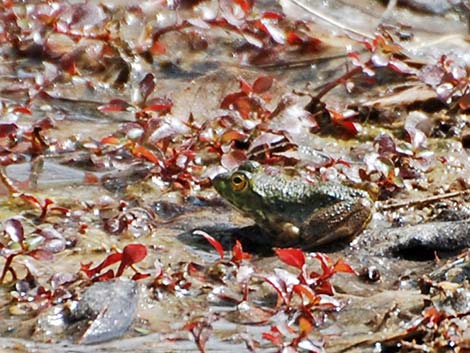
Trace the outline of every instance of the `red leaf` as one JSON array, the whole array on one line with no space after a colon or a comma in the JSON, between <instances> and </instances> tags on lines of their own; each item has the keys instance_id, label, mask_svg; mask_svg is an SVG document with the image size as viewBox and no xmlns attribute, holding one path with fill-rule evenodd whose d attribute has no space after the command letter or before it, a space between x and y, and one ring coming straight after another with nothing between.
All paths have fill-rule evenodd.
<instances>
[{"instance_id":1,"label":"red leaf","mask_svg":"<svg viewBox=\"0 0 470 353\"><path fill-rule=\"evenodd\" d=\"M298 320L298 324L301 338L302 337L306 337L312 331L313 327L312 321L303 316L301 316Z\"/></svg>"},{"instance_id":2,"label":"red leaf","mask_svg":"<svg viewBox=\"0 0 470 353\"><path fill-rule=\"evenodd\" d=\"M343 127L348 132L353 135L357 135L360 130L360 124L357 123L350 120L344 120L340 122L339 121L339 125Z\"/></svg>"},{"instance_id":3,"label":"red leaf","mask_svg":"<svg viewBox=\"0 0 470 353\"><path fill-rule=\"evenodd\" d=\"M251 93L253 91L251 85L244 80L245 79L239 78L240 87L241 91L247 95Z\"/></svg>"},{"instance_id":4,"label":"red leaf","mask_svg":"<svg viewBox=\"0 0 470 353\"><path fill-rule=\"evenodd\" d=\"M143 102L147 102L146 101L148 97L153 91L155 87L155 78L153 74L149 72L139 84L140 91L142 95Z\"/></svg>"},{"instance_id":5,"label":"red leaf","mask_svg":"<svg viewBox=\"0 0 470 353\"><path fill-rule=\"evenodd\" d=\"M70 213L70 209L63 207L57 206L49 208L51 212L54 212L61 213L62 215L66 215Z\"/></svg>"},{"instance_id":6,"label":"red leaf","mask_svg":"<svg viewBox=\"0 0 470 353\"><path fill-rule=\"evenodd\" d=\"M397 153L396 145L394 140L390 135L383 133L374 139L374 144L378 144L378 152L381 157L385 157L388 155L392 154L392 155Z\"/></svg>"},{"instance_id":7,"label":"red leaf","mask_svg":"<svg viewBox=\"0 0 470 353\"><path fill-rule=\"evenodd\" d=\"M273 78L269 76L262 76L257 78L253 85L253 91L258 94L264 93L270 89L273 83Z\"/></svg>"},{"instance_id":8,"label":"red leaf","mask_svg":"<svg viewBox=\"0 0 470 353\"><path fill-rule=\"evenodd\" d=\"M301 49L302 52L307 53L314 53L318 52L321 48L321 44L322 44L321 40L318 39L313 37L308 37L302 44L300 49Z\"/></svg>"},{"instance_id":9,"label":"red leaf","mask_svg":"<svg viewBox=\"0 0 470 353\"><path fill-rule=\"evenodd\" d=\"M95 185L99 184L99 180L98 176L94 174L89 172L85 172L84 175L83 179L83 183L87 185Z\"/></svg>"},{"instance_id":10,"label":"red leaf","mask_svg":"<svg viewBox=\"0 0 470 353\"><path fill-rule=\"evenodd\" d=\"M39 199L33 195L29 194L21 194L20 197L23 200L40 209L42 209L42 205Z\"/></svg>"},{"instance_id":11,"label":"red leaf","mask_svg":"<svg viewBox=\"0 0 470 353\"><path fill-rule=\"evenodd\" d=\"M284 343L281 336L276 332L276 333L267 332L263 332L263 338L266 340L270 341L273 345L278 346L282 346L283 342Z\"/></svg>"},{"instance_id":12,"label":"red leaf","mask_svg":"<svg viewBox=\"0 0 470 353\"><path fill-rule=\"evenodd\" d=\"M247 139L248 135L244 133L234 130L230 130L226 132L220 137L220 141L222 144L236 140L242 141Z\"/></svg>"},{"instance_id":13,"label":"red leaf","mask_svg":"<svg viewBox=\"0 0 470 353\"><path fill-rule=\"evenodd\" d=\"M16 133L18 129L19 128L17 124L13 123L4 122L0 122L0 138L9 136Z\"/></svg>"},{"instance_id":14,"label":"red leaf","mask_svg":"<svg viewBox=\"0 0 470 353\"><path fill-rule=\"evenodd\" d=\"M38 249L28 252L28 255L32 257L37 260L44 261L50 261L53 259L53 255L51 251L49 251L41 249Z\"/></svg>"},{"instance_id":15,"label":"red leaf","mask_svg":"<svg viewBox=\"0 0 470 353\"><path fill-rule=\"evenodd\" d=\"M136 281L142 279L144 279L150 277L150 274L135 273L132 277L131 279Z\"/></svg>"},{"instance_id":16,"label":"red leaf","mask_svg":"<svg viewBox=\"0 0 470 353\"><path fill-rule=\"evenodd\" d=\"M118 99L112 99L110 102L104 105L98 107L97 109L102 112L118 112L125 111L130 105L126 102L124 100Z\"/></svg>"},{"instance_id":17,"label":"red leaf","mask_svg":"<svg viewBox=\"0 0 470 353\"><path fill-rule=\"evenodd\" d=\"M227 153L223 154L221 158L221 165L225 168L229 170L231 170L237 167L243 162L247 159L245 152L241 150L236 149L232 149Z\"/></svg>"},{"instance_id":18,"label":"red leaf","mask_svg":"<svg viewBox=\"0 0 470 353\"><path fill-rule=\"evenodd\" d=\"M50 117L46 117L46 118L34 122L33 127L36 128L40 128L40 130L45 130L50 129L55 127L56 125L55 121L51 118Z\"/></svg>"},{"instance_id":19,"label":"red leaf","mask_svg":"<svg viewBox=\"0 0 470 353\"><path fill-rule=\"evenodd\" d=\"M253 0L234 0L234 2L240 6L245 13L249 13L251 10L253 6Z\"/></svg>"},{"instance_id":20,"label":"red leaf","mask_svg":"<svg viewBox=\"0 0 470 353\"><path fill-rule=\"evenodd\" d=\"M284 15L280 13L272 11L267 11L265 12L264 12L262 17L267 19L280 20L284 18Z\"/></svg>"},{"instance_id":21,"label":"red leaf","mask_svg":"<svg viewBox=\"0 0 470 353\"><path fill-rule=\"evenodd\" d=\"M225 96L220 106L223 109L229 109L231 105L235 103L239 98L248 96L243 92L235 92L237 93L232 93Z\"/></svg>"},{"instance_id":22,"label":"red leaf","mask_svg":"<svg viewBox=\"0 0 470 353\"><path fill-rule=\"evenodd\" d=\"M77 67L76 61L72 59L73 60L63 60L61 64L62 64L63 69L70 75L78 75L80 74Z\"/></svg>"},{"instance_id":23,"label":"red leaf","mask_svg":"<svg viewBox=\"0 0 470 353\"><path fill-rule=\"evenodd\" d=\"M466 110L470 107L470 96L469 94L465 94L458 100L458 104L460 109L465 111Z\"/></svg>"},{"instance_id":24,"label":"red leaf","mask_svg":"<svg viewBox=\"0 0 470 353\"><path fill-rule=\"evenodd\" d=\"M333 267L335 272L351 273L357 275L358 275L358 272L353 269L349 264L345 263L343 259L340 258L335 264Z\"/></svg>"},{"instance_id":25,"label":"red leaf","mask_svg":"<svg viewBox=\"0 0 470 353\"><path fill-rule=\"evenodd\" d=\"M220 242L205 232L200 230L197 230L193 232L194 234L203 236L217 251L219 255L221 260L224 258L224 251L222 246Z\"/></svg>"},{"instance_id":26,"label":"red leaf","mask_svg":"<svg viewBox=\"0 0 470 353\"><path fill-rule=\"evenodd\" d=\"M12 218L9 219L4 222L4 231L9 237L13 242L16 242L21 244L24 240L24 229L21 222L19 220Z\"/></svg>"},{"instance_id":27,"label":"red leaf","mask_svg":"<svg viewBox=\"0 0 470 353\"><path fill-rule=\"evenodd\" d=\"M112 136L105 136L107 137L103 137L100 142L102 144L107 144L116 145L120 144L120 140L116 137Z\"/></svg>"},{"instance_id":28,"label":"red leaf","mask_svg":"<svg viewBox=\"0 0 470 353\"><path fill-rule=\"evenodd\" d=\"M244 97L239 97L234 103L234 107L240 114L244 119L248 119L249 118L251 113L255 112L259 112L260 105L259 104L254 98L246 96L242 96Z\"/></svg>"},{"instance_id":29,"label":"red leaf","mask_svg":"<svg viewBox=\"0 0 470 353\"><path fill-rule=\"evenodd\" d=\"M328 274L332 272L332 267L331 269L332 262L330 258L330 257L325 254L321 253L312 253L313 257L320 261L323 273L324 274L328 273Z\"/></svg>"},{"instance_id":30,"label":"red leaf","mask_svg":"<svg viewBox=\"0 0 470 353\"><path fill-rule=\"evenodd\" d=\"M198 321L194 320L196 321L192 321L187 323L183 326L183 330L191 331L192 330L198 326Z\"/></svg>"},{"instance_id":31,"label":"red leaf","mask_svg":"<svg viewBox=\"0 0 470 353\"><path fill-rule=\"evenodd\" d=\"M334 289L330 282L328 281L323 281L323 282L315 287L315 292L318 294L326 294L331 296L334 295Z\"/></svg>"},{"instance_id":32,"label":"red leaf","mask_svg":"<svg viewBox=\"0 0 470 353\"><path fill-rule=\"evenodd\" d=\"M301 270L303 267L305 263L305 256L302 250L301 250L297 248L286 248L284 249L279 248L275 249L276 256L278 256L280 260L287 264L291 266L293 266Z\"/></svg>"},{"instance_id":33,"label":"red leaf","mask_svg":"<svg viewBox=\"0 0 470 353\"><path fill-rule=\"evenodd\" d=\"M243 249L241 244L238 239L236 242L232 249L232 256L231 261L237 264L240 264L243 259Z\"/></svg>"},{"instance_id":34,"label":"red leaf","mask_svg":"<svg viewBox=\"0 0 470 353\"><path fill-rule=\"evenodd\" d=\"M262 32L263 32L268 35L270 35L269 31L266 27L261 20L257 20L255 23L256 27Z\"/></svg>"},{"instance_id":35,"label":"red leaf","mask_svg":"<svg viewBox=\"0 0 470 353\"><path fill-rule=\"evenodd\" d=\"M147 249L145 245L141 244L130 244L125 246L122 253L122 257L121 262L118 269L116 273L116 277L120 277L125 269L130 266L143 260L147 255Z\"/></svg>"},{"instance_id":36,"label":"red leaf","mask_svg":"<svg viewBox=\"0 0 470 353\"><path fill-rule=\"evenodd\" d=\"M173 106L173 102L170 99L157 97L150 100L147 104L144 109L144 111L167 112L170 111Z\"/></svg>"},{"instance_id":37,"label":"red leaf","mask_svg":"<svg viewBox=\"0 0 470 353\"><path fill-rule=\"evenodd\" d=\"M319 299L316 294L314 290L312 290L309 286L302 284L295 284L293 287L293 291L303 298L304 296L308 299L309 305L314 305L318 303Z\"/></svg>"},{"instance_id":38,"label":"red leaf","mask_svg":"<svg viewBox=\"0 0 470 353\"><path fill-rule=\"evenodd\" d=\"M132 148L133 155L140 158L144 158L153 163L158 164L159 162L158 158L157 158L153 152L144 147L140 145L137 145Z\"/></svg>"},{"instance_id":39,"label":"red leaf","mask_svg":"<svg viewBox=\"0 0 470 353\"><path fill-rule=\"evenodd\" d=\"M250 254L243 251L243 249L242 245L239 240L236 240L236 242L232 249L232 256L231 261L238 265L242 262L243 259L250 259L251 255Z\"/></svg>"},{"instance_id":40,"label":"red leaf","mask_svg":"<svg viewBox=\"0 0 470 353\"><path fill-rule=\"evenodd\" d=\"M304 40L298 34L294 32L288 32L287 35L287 42L291 45L299 45L303 44Z\"/></svg>"},{"instance_id":41,"label":"red leaf","mask_svg":"<svg viewBox=\"0 0 470 353\"><path fill-rule=\"evenodd\" d=\"M32 111L29 108L21 106L20 106L13 108L13 112L18 113L24 114L27 115L32 115Z\"/></svg>"},{"instance_id":42,"label":"red leaf","mask_svg":"<svg viewBox=\"0 0 470 353\"><path fill-rule=\"evenodd\" d=\"M111 279L115 278L114 271L111 269L110 269L101 275L94 278L93 280L98 282L111 280Z\"/></svg>"},{"instance_id":43,"label":"red leaf","mask_svg":"<svg viewBox=\"0 0 470 353\"><path fill-rule=\"evenodd\" d=\"M154 55L158 55L165 54L166 52L166 46L161 43L157 41L155 41L149 51L150 51L150 53Z\"/></svg>"},{"instance_id":44,"label":"red leaf","mask_svg":"<svg viewBox=\"0 0 470 353\"><path fill-rule=\"evenodd\" d=\"M87 264L81 264L81 270L90 278L99 273L103 269L111 265L120 261L122 257L122 254L118 253L114 253L109 255L108 255L104 261L94 268L90 270L91 263Z\"/></svg>"}]
</instances>

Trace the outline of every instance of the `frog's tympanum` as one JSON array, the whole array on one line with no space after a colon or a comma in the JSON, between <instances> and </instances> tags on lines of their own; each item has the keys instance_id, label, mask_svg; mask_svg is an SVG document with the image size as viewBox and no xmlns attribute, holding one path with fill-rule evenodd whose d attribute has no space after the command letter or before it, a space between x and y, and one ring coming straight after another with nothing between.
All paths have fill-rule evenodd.
<instances>
[{"instance_id":1,"label":"frog's tympanum","mask_svg":"<svg viewBox=\"0 0 470 353\"><path fill-rule=\"evenodd\" d=\"M259 226L270 234L274 246L300 246L306 249L325 244L344 238L350 238L361 232L368 223L372 214L373 203L367 192L332 182L321 182L313 184L301 179L282 175L268 175L257 162L247 161L233 172L220 174L214 178L213 183L216 190L228 201L245 215L254 219Z\"/></svg>"}]
</instances>

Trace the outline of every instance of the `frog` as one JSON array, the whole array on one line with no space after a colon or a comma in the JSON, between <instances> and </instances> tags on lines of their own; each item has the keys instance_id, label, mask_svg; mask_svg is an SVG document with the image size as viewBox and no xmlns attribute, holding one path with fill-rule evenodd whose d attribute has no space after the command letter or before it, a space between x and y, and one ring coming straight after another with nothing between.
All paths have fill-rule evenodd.
<instances>
[{"instance_id":1,"label":"frog","mask_svg":"<svg viewBox=\"0 0 470 353\"><path fill-rule=\"evenodd\" d=\"M313 183L308 180L282 173L276 175L272 173L267 173L259 162L248 160L232 171L218 174L213 179L213 185L216 191L227 201L244 215L254 220L259 228L266 234L274 247L287 247L296 246L307 249L323 246L338 241L351 240L367 226L372 216L374 203L367 191L335 182L325 182L321 181Z\"/></svg>"}]
</instances>

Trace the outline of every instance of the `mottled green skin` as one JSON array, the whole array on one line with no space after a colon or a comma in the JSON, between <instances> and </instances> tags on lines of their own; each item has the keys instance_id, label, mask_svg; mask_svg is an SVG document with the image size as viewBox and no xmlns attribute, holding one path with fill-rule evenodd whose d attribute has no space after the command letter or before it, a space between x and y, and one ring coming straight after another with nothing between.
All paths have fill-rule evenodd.
<instances>
[{"instance_id":1,"label":"mottled green skin","mask_svg":"<svg viewBox=\"0 0 470 353\"><path fill-rule=\"evenodd\" d=\"M214 188L228 201L244 214L254 219L261 228L268 231L275 246L300 246L304 248L309 248L330 243L341 238L349 238L358 234L368 223L372 214L373 203L367 192L335 183L328 182L313 184L303 180L282 175L269 176L257 162L248 161L232 173L225 173L217 175L213 181ZM249 182L243 190L236 191L232 188L231 179L234 174L239 175L243 174Z\"/></svg>"}]
</instances>

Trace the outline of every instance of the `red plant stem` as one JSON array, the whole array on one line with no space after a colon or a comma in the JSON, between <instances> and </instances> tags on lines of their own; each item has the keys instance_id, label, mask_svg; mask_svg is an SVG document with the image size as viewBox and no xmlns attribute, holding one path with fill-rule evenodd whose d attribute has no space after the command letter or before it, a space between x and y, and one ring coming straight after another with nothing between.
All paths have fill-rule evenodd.
<instances>
[{"instance_id":1,"label":"red plant stem","mask_svg":"<svg viewBox=\"0 0 470 353\"><path fill-rule=\"evenodd\" d=\"M7 272L10 268L14 257L17 255L15 254L11 254L13 255L9 255L6 259L6 261L3 269L2 274L0 278L0 284L3 283L4 280Z\"/></svg>"},{"instance_id":2,"label":"red plant stem","mask_svg":"<svg viewBox=\"0 0 470 353\"><path fill-rule=\"evenodd\" d=\"M318 101L331 90L337 86L343 83L347 80L356 75L363 72L363 68L362 66L358 66L353 69L347 72L342 76L335 80L326 84L322 90L312 99L314 99ZM370 60L369 59L363 66L368 67L372 64Z\"/></svg>"},{"instance_id":3,"label":"red plant stem","mask_svg":"<svg viewBox=\"0 0 470 353\"><path fill-rule=\"evenodd\" d=\"M202 333L203 328L199 328L198 332L196 333L194 329L191 330L191 332L194 338L196 344L198 348L201 353L205 353L205 344L204 340L201 340L200 337Z\"/></svg>"},{"instance_id":4,"label":"red plant stem","mask_svg":"<svg viewBox=\"0 0 470 353\"><path fill-rule=\"evenodd\" d=\"M5 171L4 167L0 168L0 182L2 182L5 186L11 195L12 194L19 193L20 191L14 186L12 182L6 174Z\"/></svg>"},{"instance_id":5,"label":"red plant stem","mask_svg":"<svg viewBox=\"0 0 470 353\"><path fill-rule=\"evenodd\" d=\"M53 201L49 199L46 198L43 205L41 207L41 215L39 217L40 220L44 220L46 218L48 211L50 205L53 204Z\"/></svg>"}]
</instances>

